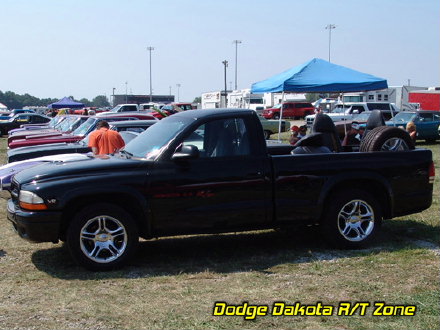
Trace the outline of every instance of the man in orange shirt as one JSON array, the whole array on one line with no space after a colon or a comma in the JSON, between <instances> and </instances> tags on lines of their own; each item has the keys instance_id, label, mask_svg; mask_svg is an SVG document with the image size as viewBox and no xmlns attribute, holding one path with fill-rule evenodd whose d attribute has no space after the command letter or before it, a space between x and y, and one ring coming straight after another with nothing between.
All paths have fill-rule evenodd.
<instances>
[{"instance_id":1,"label":"man in orange shirt","mask_svg":"<svg viewBox=\"0 0 440 330\"><path fill-rule=\"evenodd\" d=\"M94 155L112 154L118 151L125 146L125 142L123 140L121 136L118 132L109 129L109 124L105 121L100 121L97 125L96 130L90 133L88 146L92 148Z\"/></svg>"}]
</instances>

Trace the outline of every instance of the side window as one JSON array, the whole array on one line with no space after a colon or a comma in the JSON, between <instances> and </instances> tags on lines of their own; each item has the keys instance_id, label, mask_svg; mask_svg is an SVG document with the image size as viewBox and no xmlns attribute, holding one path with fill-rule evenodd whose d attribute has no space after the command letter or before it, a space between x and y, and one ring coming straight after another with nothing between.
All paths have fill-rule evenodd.
<instances>
[{"instance_id":1,"label":"side window","mask_svg":"<svg viewBox=\"0 0 440 330\"><path fill-rule=\"evenodd\" d=\"M141 133L146 129L139 127L130 127L125 129L127 130L125 131L140 133Z\"/></svg>"},{"instance_id":2,"label":"side window","mask_svg":"<svg viewBox=\"0 0 440 330\"><path fill-rule=\"evenodd\" d=\"M28 123L30 119L29 117L31 116L22 115L20 116L19 116L13 121L20 123Z\"/></svg>"},{"instance_id":3,"label":"side window","mask_svg":"<svg viewBox=\"0 0 440 330\"><path fill-rule=\"evenodd\" d=\"M353 106L352 109L352 114L355 110L359 111L357 112L360 113L364 111L364 107L362 106Z\"/></svg>"},{"instance_id":4,"label":"side window","mask_svg":"<svg viewBox=\"0 0 440 330\"><path fill-rule=\"evenodd\" d=\"M31 118L31 122L34 123L41 123L43 122L43 118L42 118L38 116L32 116Z\"/></svg>"},{"instance_id":5,"label":"side window","mask_svg":"<svg viewBox=\"0 0 440 330\"><path fill-rule=\"evenodd\" d=\"M434 114L433 117L434 117L434 121L440 121L440 115L438 114Z\"/></svg>"},{"instance_id":6,"label":"side window","mask_svg":"<svg viewBox=\"0 0 440 330\"><path fill-rule=\"evenodd\" d=\"M201 158L211 158L230 157L246 155L250 154L250 148L247 128L243 119L237 118L233 119L224 119L208 122L200 126L194 131L190 135L183 143L185 145L194 145L199 148Z\"/></svg>"},{"instance_id":7,"label":"side window","mask_svg":"<svg viewBox=\"0 0 440 330\"><path fill-rule=\"evenodd\" d=\"M432 114L428 113L421 113L420 116L420 121L425 122L429 122L433 121L433 117Z\"/></svg>"}]
</instances>

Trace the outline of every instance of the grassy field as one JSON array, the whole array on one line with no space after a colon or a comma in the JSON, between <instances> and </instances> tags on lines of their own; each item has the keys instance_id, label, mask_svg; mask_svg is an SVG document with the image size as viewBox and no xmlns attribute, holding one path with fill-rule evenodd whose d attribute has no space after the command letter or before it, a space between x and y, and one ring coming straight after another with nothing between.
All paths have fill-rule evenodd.
<instances>
[{"instance_id":1,"label":"grassy field","mask_svg":"<svg viewBox=\"0 0 440 330\"><path fill-rule=\"evenodd\" d=\"M0 201L0 329L7 329L285 329L440 329L439 302L440 298L439 273L440 261L439 240L440 215L439 198L439 144L422 146L433 150L436 162L435 198L432 207L424 212L385 222L378 241L368 249L352 251L333 250L316 237L317 233L311 228L292 231L263 231L234 234L190 236L160 239L141 242L139 252L129 266L121 270L105 273L89 272L75 266L63 244L32 244L19 238L6 219L4 199ZM311 304L337 305L341 302L384 302L388 304L416 305L416 316L372 316L373 307L366 308L366 315L338 316L336 311L330 316L257 316L255 320L245 320L243 316L212 316L215 301L221 301L231 304L249 303L271 306L276 302ZM5 138L0 140L0 158L4 160Z\"/></svg>"}]
</instances>

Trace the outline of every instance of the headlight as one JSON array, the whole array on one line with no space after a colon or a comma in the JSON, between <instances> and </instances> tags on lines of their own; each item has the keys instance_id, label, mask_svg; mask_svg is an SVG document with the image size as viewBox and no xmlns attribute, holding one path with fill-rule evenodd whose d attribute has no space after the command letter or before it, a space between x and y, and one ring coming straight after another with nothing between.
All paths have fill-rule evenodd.
<instances>
[{"instance_id":1,"label":"headlight","mask_svg":"<svg viewBox=\"0 0 440 330\"><path fill-rule=\"evenodd\" d=\"M19 194L19 203L21 208L29 210L46 210L47 208L46 204L44 203L43 199L36 194L32 192L24 190L21 190Z\"/></svg>"}]
</instances>

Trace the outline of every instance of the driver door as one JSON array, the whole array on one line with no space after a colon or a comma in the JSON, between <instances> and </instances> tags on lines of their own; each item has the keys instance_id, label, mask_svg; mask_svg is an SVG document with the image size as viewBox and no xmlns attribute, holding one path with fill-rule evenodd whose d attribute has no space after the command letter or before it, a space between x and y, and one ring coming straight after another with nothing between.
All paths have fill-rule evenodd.
<instances>
[{"instance_id":1,"label":"driver door","mask_svg":"<svg viewBox=\"0 0 440 330\"><path fill-rule=\"evenodd\" d=\"M268 209L270 182L267 176L269 168L267 155L254 149L246 120L241 118L233 119L218 119L204 123L188 134L180 146L185 145L192 145L197 147L200 155L194 159L180 160L158 161L151 178L151 189L153 193L150 199L154 217L153 230L161 234L182 233L212 232L254 227L262 227L266 225Z\"/></svg>"}]
</instances>

